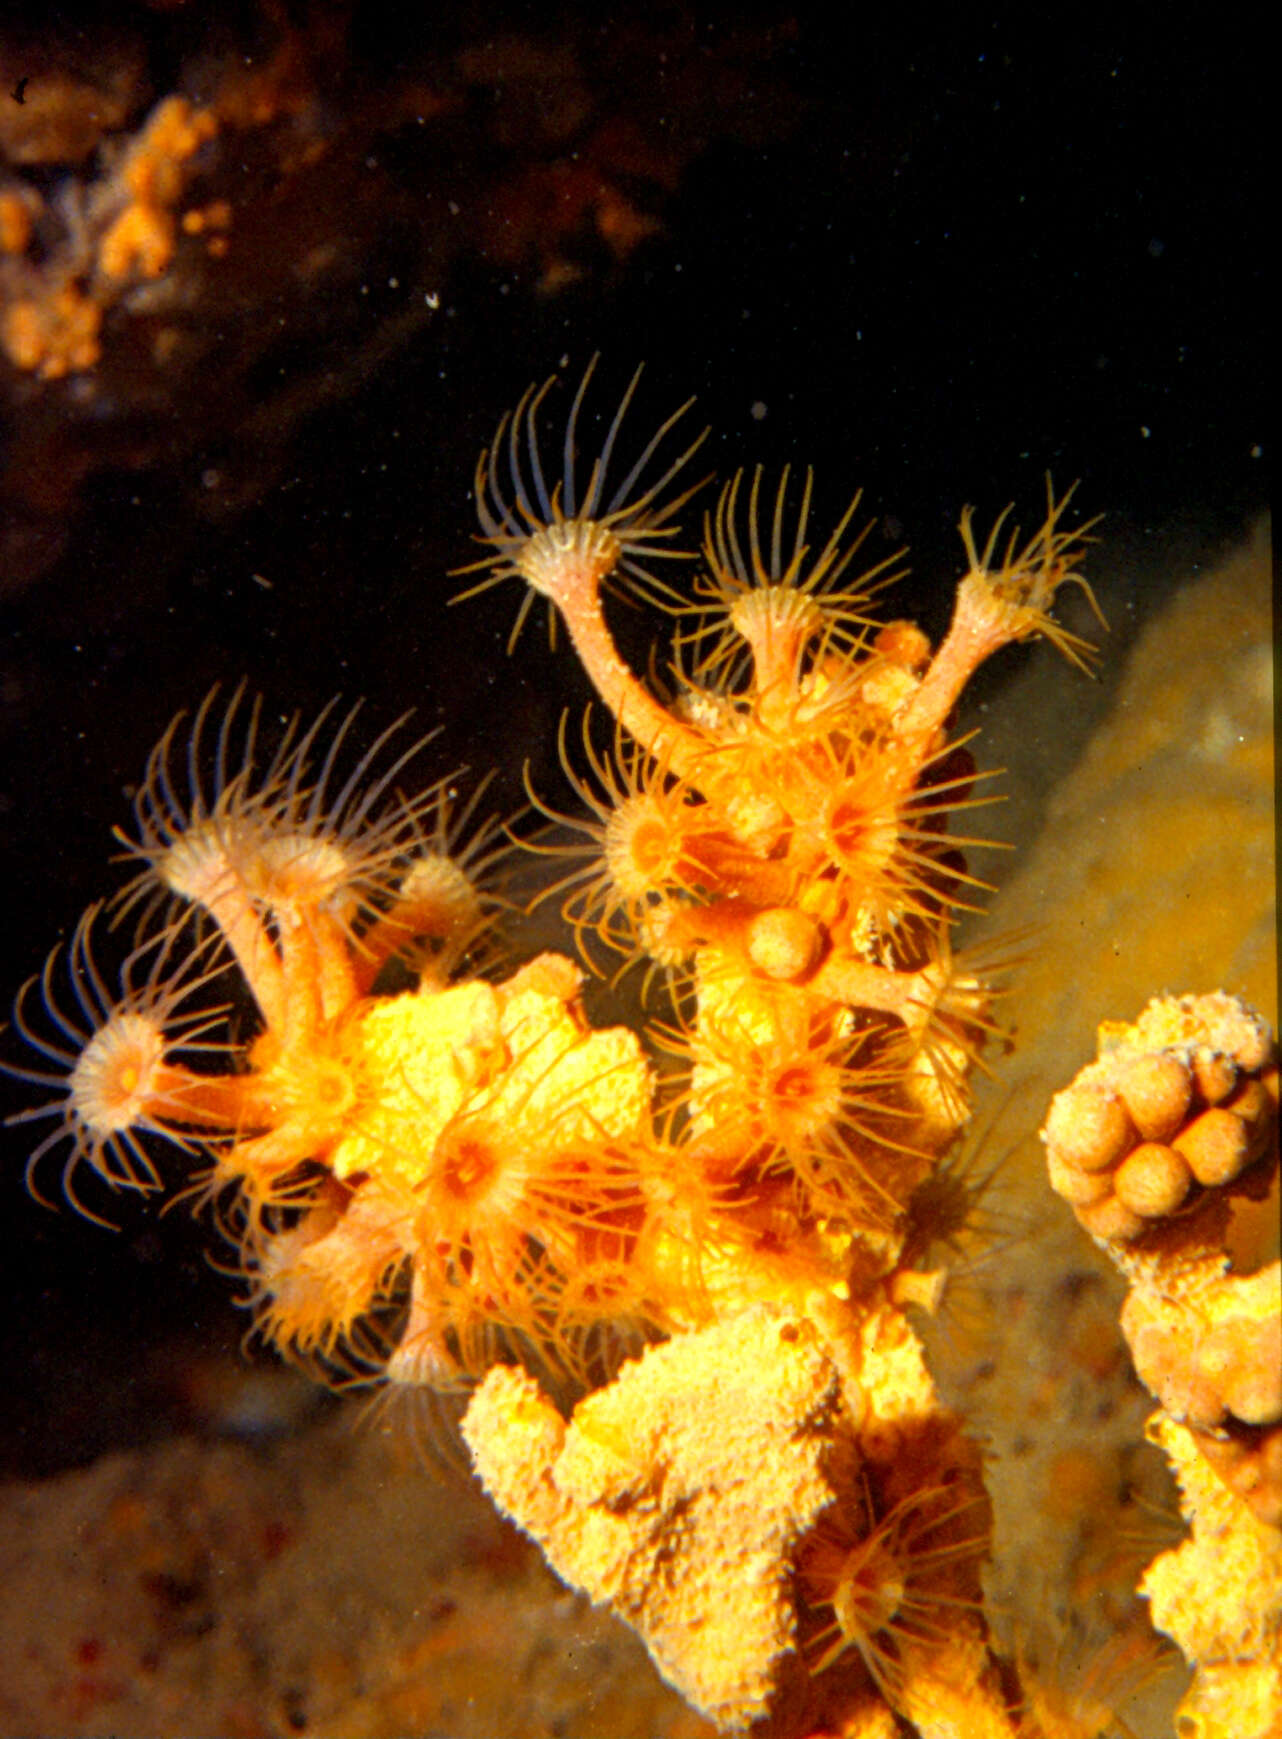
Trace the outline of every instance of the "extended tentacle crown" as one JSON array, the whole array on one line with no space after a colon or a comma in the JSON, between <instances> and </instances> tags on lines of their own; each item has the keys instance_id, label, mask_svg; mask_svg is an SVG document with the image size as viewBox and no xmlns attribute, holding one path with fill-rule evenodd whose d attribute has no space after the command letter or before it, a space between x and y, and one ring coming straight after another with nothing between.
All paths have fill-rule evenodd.
<instances>
[{"instance_id":1,"label":"extended tentacle crown","mask_svg":"<svg viewBox=\"0 0 1282 1739\"><path fill-rule=\"evenodd\" d=\"M949 722L967 679L1000 646L1041 634L1080 663L1089 649L1048 614L1088 540L1049 490L1043 527L977 548L968 509L961 527L969 562L946 638L936 649L913 624L876 617L891 563L853 578L855 499L815 555L808 538L812 486L734 477L706 521L700 578L684 590L651 571L680 557L678 515L701 485L687 478L702 437L686 441L674 412L616 481L616 453L638 384L634 376L584 482L577 446L590 367L571 403L555 484L537 425L554 383L528 391L479 462L475 489L486 553L468 593L514 578L524 586L513 641L536 593L549 601L615 725L615 747L566 772L591 813L568 846L544 834L574 931L666 973L672 1007L645 1033L588 1024L577 961L546 952L504 975L494 946L507 844L453 805L452 780L403 795L420 743L398 750L395 725L341 772L356 714L291 725L274 753L259 755L259 706L207 696L187 733L176 720L152 756L124 847L141 868L109 913L139 927L115 990L94 960L105 917L95 909L19 998L16 1026L40 1060L15 1069L46 1094L23 1118L50 1125L28 1169L61 1152L65 1194L86 1207L85 1171L117 1190L163 1188L165 1142L237 1242L249 1302L264 1339L330 1378L467 1390L495 1365L522 1366L566 1401L607 1381L625 1353L761 1309L801 1313L847 1371L859 1313L932 1290L910 1276L929 1184L969 1115L968 1075L993 1028L992 987L949 934L978 889L949 817L974 805L975 767ZM865 1565L911 1545L925 1581L978 1552L974 1458L951 1428L931 1437L921 1498L855 1505L840 1541L841 1564ZM905 1642L840 1566L828 1580L811 1566L812 1670L862 1670L893 1703L910 1676L907 1655L934 1647L933 1594L914 1583ZM618 654L603 612L610 584L672 613L675 694L664 700ZM868 1439L862 1491L893 1488Z\"/></svg>"}]
</instances>

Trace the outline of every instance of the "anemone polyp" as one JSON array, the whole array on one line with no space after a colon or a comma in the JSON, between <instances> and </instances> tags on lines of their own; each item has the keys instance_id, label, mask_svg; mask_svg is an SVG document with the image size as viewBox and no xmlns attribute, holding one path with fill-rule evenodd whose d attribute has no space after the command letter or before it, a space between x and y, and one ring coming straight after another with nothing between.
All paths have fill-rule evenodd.
<instances>
[{"instance_id":1,"label":"anemone polyp","mask_svg":"<svg viewBox=\"0 0 1282 1739\"><path fill-rule=\"evenodd\" d=\"M93 906L81 917L67 949L53 949L39 978L29 981L16 999L13 1022L18 1033L51 1067L35 1068L5 1064L7 1072L34 1085L54 1089L54 1097L9 1119L13 1124L55 1119L55 1126L27 1158L27 1180L36 1194L35 1174L45 1156L67 1144L61 1184L68 1200L88 1217L100 1219L77 1195L74 1173L82 1161L112 1187L151 1191L163 1188L161 1177L141 1138L151 1133L186 1146L193 1133L210 1126L209 1110L201 1102L202 1079L175 1060L222 1059L228 1044L213 1035L221 1025L224 1009L200 1005L220 969L207 946L182 955L179 935L172 927L134 948L121 967L119 994L111 991L94 958L94 933L101 920L102 906ZM75 1006L65 1007L68 986Z\"/></svg>"},{"instance_id":2,"label":"anemone polyp","mask_svg":"<svg viewBox=\"0 0 1282 1739\"><path fill-rule=\"evenodd\" d=\"M556 810L531 792L535 809L565 834L582 836L582 843L531 843L526 848L551 858L583 860L540 892L540 901L562 894L562 912L581 937L591 929L604 944L632 959L643 951L639 934L656 909L673 895L694 895L708 874L696 850L700 811L696 793L658 758L617 735L611 752L600 751L592 741L589 712L583 722L583 749L592 777L577 773L568 753L564 718L557 738L563 770L592 819ZM584 945L584 957L592 964L591 953Z\"/></svg>"},{"instance_id":3,"label":"anemone polyp","mask_svg":"<svg viewBox=\"0 0 1282 1739\"><path fill-rule=\"evenodd\" d=\"M815 1606L829 1608L833 1620L810 1639L816 1673L825 1671L849 1652L856 1652L876 1685L893 1699L914 1653L927 1654L945 1644L961 1610L982 1610L977 1570L988 1546L988 1502L983 1493L950 1483L925 1484L888 1506L872 1498L866 1486L862 1503L845 1515L835 1510L821 1521L802 1569L803 1582Z\"/></svg>"},{"instance_id":4,"label":"anemone polyp","mask_svg":"<svg viewBox=\"0 0 1282 1739\"><path fill-rule=\"evenodd\" d=\"M712 643L698 654L696 673L700 681L736 681L745 647L751 652L757 688L764 693L796 686L808 650L812 660L838 649L846 655L864 644L877 622L870 611L877 594L895 580L898 556L887 558L844 586L840 583L872 528L871 522L851 537L846 536L862 497L857 491L816 556L807 541L814 477L807 469L790 538L788 528L790 467L784 466L776 490L767 548L762 532L762 467L757 466L743 504L741 470L721 489L714 512L705 519L704 560L707 573L695 582L695 601L681 613L694 619L681 638L694 647L712 635Z\"/></svg>"},{"instance_id":5,"label":"anemone polyp","mask_svg":"<svg viewBox=\"0 0 1282 1739\"><path fill-rule=\"evenodd\" d=\"M555 376L526 391L514 413L502 419L493 441L478 461L474 489L482 536L494 553L460 571L490 570L486 578L455 596L456 603L513 576L531 588L522 602L509 639L509 651L521 632L534 592L556 605L594 591L617 572L639 596L674 602L674 595L649 570L649 562L685 556L670 544L678 531L674 517L702 485L696 482L674 497L664 496L706 438L706 429L673 457L652 462L692 403L689 399L661 424L622 479L612 487L607 486L617 440L643 371L638 367L607 429L603 444L582 487L578 456L578 423L596 361L592 358L574 395L564 432L561 474L549 487L538 428L538 415L557 380Z\"/></svg>"},{"instance_id":6,"label":"anemone polyp","mask_svg":"<svg viewBox=\"0 0 1282 1739\"><path fill-rule=\"evenodd\" d=\"M431 737L412 740L389 760L384 753L407 721L404 716L385 729L340 778L338 766L361 709L359 703L340 716L333 700L304 728L297 714L289 720L271 757L259 756L261 702L246 704L243 685L233 692L219 715L217 686L201 702L182 745L183 713L177 716L152 753L134 804L134 833L116 832L129 857L142 861L142 872L121 894L121 912L156 892L168 893L226 917L242 899L269 911L309 911L326 905L350 927L368 919L397 886L410 843L439 800L436 786L407 801L397 794L396 782Z\"/></svg>"},{"instance_id":7,"label":"anemone polyp","mask_svg":"<svg viewBox=\"0 0 1282 1739\"><path fill-rule=\"evenodd\" d=\"M613 811L606 824L604 846L605 865L609 876L622 899L631 905L642 905L650 895L658 895L679 878L682 839L671 806L663 801L663 794L648 790L637 793Z\"/></svg>"},{"instance_id":8,"label":"anemone polyp","mask_svg":"<svg viewBox=\"0 0 1282 1739\"><path fill-rule=\"evenodd\" d=\"M69 1095L89 1131L105 1140L143 1120L155 1100L167 1049L163 1025L147 1014L127 1008L111 1016L105 1025L95 1031L75 1062L68 1079Z\"/></svg>"},{"instance_id":9,"label":"anemone polyp","mask_svg":"<svg viewBox=\"0 0 1282 1739\"><path fill-rule=\"evenodd\" d=\"M405 1258L386 1226L371 1216L351 1211L350 1191L328 1185L290 1227L254 1240L247 1263L258 1334L304 1360L330 1359L352 1341L357 1324L372 1312L381 1294L389 1294Z\"/></svg>"},{"instance_id":10,"label":"anemone polyp","mask_svg":"<svg viewBox=\"0 0 1282 1739\"><path fill-rule=\"evenodd\" d=\"M259 841L243 872L249 894L270 909L309 910L338 904L347 899L357 904L360 867L351 850L345 850L338 841L304 832L283 831Z\"/></svg>"},{"instance_id":11,"label":"anemone polyp","mask_svg":"<svg viewBox=\"0 0 1282 1739\"><path fill-rule=\"evenodd\" d=\"M533 590L554 602L563 592L596 587L615 570L624 555L625 545L612 527L592 521L571 520L544 527L528 536L513 559L517 571Z\"/></svg>"}]
</instances>

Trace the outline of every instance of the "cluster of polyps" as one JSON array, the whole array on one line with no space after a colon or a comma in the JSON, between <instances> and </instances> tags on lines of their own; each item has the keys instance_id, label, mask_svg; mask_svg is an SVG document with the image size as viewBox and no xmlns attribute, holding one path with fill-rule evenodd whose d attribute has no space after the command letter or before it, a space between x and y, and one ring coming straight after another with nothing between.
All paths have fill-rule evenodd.
<instances>
[{"instance_id":1,"label":"cluster of polyps","mask_svg":"<svg viewBox=\"0 0 1282 1739\"><path fill-rule=\"evenodd\" d=\"M732 479L707 518L701 577L683 594L650 571L673 551L694 443L676 452L670 417L616 487L611 466L635 379L581 488L576 449L586 376L567 419L562 478L549 488L537 423L549 387L527 394L480 463L477 487L488 583L518 577L550 602L616 725L615 748L570 777L589 806L562 887L575 928L665 970L674 1007L650 1036L668 1056L661 1072L632 1030L592 1030L581 1009L579 965L545 953L504 979L495 965L497 831L451 815L448 781L407 799L408 761L387 732L348 774L339 770L354 716L292 728L271 757L258 754L258 709L204 702L184 748L174 726L153 754L127 843L141 869L115 910L142 916L117 992L93 964L94 913L19 1003L18 1025L48 1064L27 1072L53 1095L26 1115L54 1121L30 1165L59 1150L71 1199L84 1166L116 1188L159 1189L158 1137L197 1163L192 1193L218 1202L237 1241L260 1331L281 1350L334 1370L438 1389L467 1384L497 1360L522 1360L561 1381L594 1382L628 1342L693 1326L752 1299L845 1298L884 1281L899 1264L910 1202L967 1117L966 1076L989 1027L989 987L949 949L950 924L973 887L947 814L969 804L975 769L948 726L961 689L980 662L1006 643L1044 634L1079 662L1088 649L1046 613L1082 548L1054 498L1036 536L974 543L969 512L961 520L968 561L948 635L935 651L913 625L873 617L886 566L852 580L854 503L816 556L807 541L811 488ZM605 622L601 597L611 583L675 614L673 696L666 704L620 658Z\"/></svg>"},{"instance_id":2,"label":"cluster of polyps","mask_svg":"<svg viewBox=\"0 0 1282 1739\"><path fill-rule=\"evenodd\" d=\"M1051 1183L1126 1277L1129 1289L1120 1320L1138 1374L1160 1405L1145 1429L1171 1460L1190 1537L1152 1561L1141 1583L1155 1626L1176 1641L1196 1676L1176 1715L1178 1733L1199 1739L1276 1733L1282 1701L1282 1263L1250 1260L1249 1241L1236 1238L1233 1219L1239 1206L1276 1196L1279 1161L1277 1130L1279 1074L1276 1042L1265 1021L1235 996L1216 994L1155 997L1132 1023L1105 1021L1099 1029L1099 1054L1052 1101L1044 1132Z\"/></svg>"}]
</instances>

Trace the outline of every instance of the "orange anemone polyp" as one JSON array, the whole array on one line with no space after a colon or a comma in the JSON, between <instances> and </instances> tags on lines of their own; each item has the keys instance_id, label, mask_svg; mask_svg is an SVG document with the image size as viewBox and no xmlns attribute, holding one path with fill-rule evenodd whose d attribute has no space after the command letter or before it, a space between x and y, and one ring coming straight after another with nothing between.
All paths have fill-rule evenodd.
<instances>
[{"instance_id":1,"label":"orange anemone polyp","mask_svg":"<svg viewBox=\"0 0 1282 1739\"><path fill-rule=\"evenodd\" d=\"M256 1240L250 1252L252 1286L256 1304L256 1327L266 1338L304 1357L314 1353L330 1355L371 1307L405 1259L385 1224L369 1212L369 1205L328 1179L294 1227Z\"/></svg>"},{"instance_id":2,"label":"orange anemone polyp","mask_svg":"<svg viewBox=\"0 0 1282 1739\"><path fill-rule=\"evenodd\" d=\"M763 1121L770 1133L789 1149L821 1136L841 1119L843 1103L843 1071L839 1065L821 1056L798 1058L767 1074L761 1083L760 1102Z\"/></svg>"},{"instance_id":3,"label":"orange anemone polyp","mask_svg":"<svg viewBox=\"0 0 1282 1739\"><path fill-rule=\"evenodd\" d=\"M444 937L480 923L482 916L481 901L473 882L452 858L440 853L425 853L413 861L400 883L394 917L406 932Z\"/></svg>"},{"instance_id":4,"label":"orange anemone polyp","mask_svg":"<svg viewBox=\"0 0 1282 1739\"><path fill-rule=\"evenodd\" d=\"M356 1104L357 1096L356 1084L349 1069L335 1059L319 1059L311 1072L310 1086L311 1096L318 1109L336 1119L344 1117Z\"/></svg>"},{"instance_id":5,"label":"orange anemone polyp","mask_svg":"<svg viewBox=\"0 0 1282 1739\"><path fill-rule=\"evenodd\" d=\"M617 535L606 525L587 519L576 519L552 524L532 534L515 558L515 567L534 591L554 602L585 587L594 588L617 568L624 549Z\"/></svg>"},{"instance_id":6,"label":"orange anemone polyp","mask_svg":"<svg viewBox=\"0 0 1282 1739\"><path fill-rule=\"evenodd\" d=\"M491 1145L472 1133L448 1143L440 1165L440 1182L445 1192L460 1202L472 1204L484 1195L500 1168L500 1162Z\"/></svg>"},{"instance_id":7,"label":"orange anemone polyp","mask_svg":"<svg viewBox=\"0 0 1282 1739\"><path fill-rule=\"evenodd\" d=\"M651 793L643 792L619 805L606 822L604 846L607 870L616 889L625 901L638 904L676 879L681 853L681 837L674 814Z\"/></svg>"},{"instance_id":8,"label":"orange anemone polyp","mask_svg":"<svg viewBox=\"0 0 1282 1739\"><path fill-rule=\"evenodd\" d=\"M102 1138L148 1120L154 1121L166 1046L163 1028L158 1022L138 1010L121 1010L91 1037L72 1069L69 1086L76 1111L92 1134Z\"/></svg>"},{"instance_id":9,"label":"orange anemone polyp","mask_svg":"<svg viewBox=\"0 0 1282 1739\"><path fill-rule=\"evenodd\" d=\"M906 1583L903 1569L895 1555L879 1535L874 1535L849 1553L839 1575L831 1597L831 1605L845 1644L866 1650L874 1637L890 1625L903 1602Z\"/></svg>"},{"instance_id":10,"label":"orange anemone polyp","mask_svg":"<svg viewBox=\"0 0 1282 1739\"><path fill-rule=\"evenodd\" d=\"M828 807L825 819L824 836L834 859L849 871L866 877L875 876L893 857L899 838L898 818L893 806L878 805L862 793L839 788Z\"/></svg>"},{"instance_id":11,"label":"orange anemone polyp","mask_svg":"<svg viewBox=\"0 0 1282 1739\"><path fill-rule=\"evenodd\" d=\"M325 905L344 893L354 902L352 891L357 867L352 854L335 841L302 833L286 833L265 839L257 845L245 868L245 881L250 892L270 907L297 907L305 910Z\"/></svg>"}]
</instances>

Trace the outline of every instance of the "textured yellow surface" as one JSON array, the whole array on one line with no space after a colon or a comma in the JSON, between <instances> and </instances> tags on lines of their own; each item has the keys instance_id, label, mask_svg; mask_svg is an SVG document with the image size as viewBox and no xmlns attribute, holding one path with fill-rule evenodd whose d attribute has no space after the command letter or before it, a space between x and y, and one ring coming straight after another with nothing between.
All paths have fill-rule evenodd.
<instances>
[{"instance_id":1,"label":"textured yellow surface","mask_svg":"<svg viewBox=\"0 0 1282 1739\"><path fill-rule=\"evenodd\" d=\"M929 1739L1013 1739L1015 1728L992 1668L976 1599L988 1510L975 1451L936 1396L910 1327L893 1307L871 1308L850 1325L835 1311L826 1326L854 1342L840 1350L805 1316L762 1305L651 1350L576 1408L568 1426L525 1373L500 1367L487 1376L470 1403L462 1428L483 1484L501 1508L537 1540L560 1577L629 1621L670 1683L720 1727L736 1731L769 1714L771 1733L823 1730L823 1707L844 1732L878 1731L875 1707L898 1709ZM834 1639L843 1610L849 1635Z\"/></svg>"},{"instance_id":2,"label":"textured yellow surface","mask_svg":"<svg viewBox=\"0 0 1282 1739\"><path fill-rule=\"evenodd\" d=\"M1260 1520L1212 1472L1188 1428L1158 1414L1150 1430L1173 1464L1193 1529L1190 1539L1158 1558L1145 1574L1142 1587L1150 1602L1154 1624L1177 1640L1187 1656L1200 1664L1194 1687L1181 1706L1177 1722L1178 1739L1274 1739L1282 1722L1282 1534Z\"/></svg>"},{"instance_id":3,"label":"textured yellow surface","mask_svg":"<svg viewBox=\"0 0 1282 1739\"><path fill-rule=\"evenodd\" d=\"M838 1375L809 1324L759 1307L723 1324L651 1349L608 1387L580 1403L568 1428L528 1375L510 1368L493 1369L470 1404L463 1429L482 1479L495 1500L539 1541L557 1573L634 1624L669 1682L718 1723L737 1727L764 1713L777 1684L778 1662L795 1641L790 1558L793 1545L835 1495L822 1470L840 1403Z\"/></svg>"}]
</instances>

